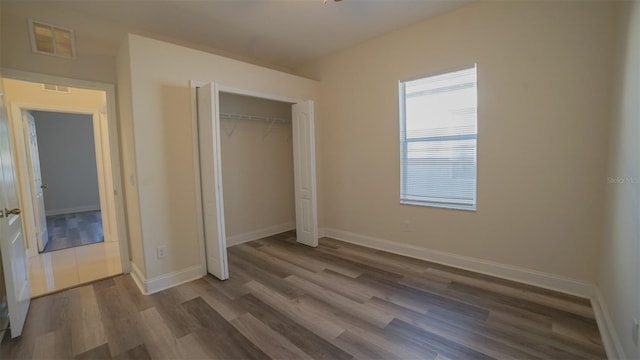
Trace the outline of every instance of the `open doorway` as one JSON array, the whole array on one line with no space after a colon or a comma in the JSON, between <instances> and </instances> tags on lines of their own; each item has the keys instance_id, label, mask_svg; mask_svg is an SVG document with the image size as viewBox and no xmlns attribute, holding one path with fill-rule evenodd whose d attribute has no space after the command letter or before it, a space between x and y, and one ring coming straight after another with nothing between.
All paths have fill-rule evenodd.
<instances>
[{"instance_id":1,"label":"open doorway","mask_svg":"<svg viewBox=\"0 0 640 360\"><path fill-rule=\"evenodd\" d=\"M125 272L129 265L127 244L124 238L121 195L117 187L120 183L117 137L112 88L108 85L19 73L18 77L27 77L27 81L4 77L3 82L12 135L22 220L29 265L29 281L34 297ZM41 78L44 82L28 81ZM80 84L78 88L68 84Z\"/></svg>"},{"instance_id":2,"label":"open doorway","mask_svg":"<svg viewBox=\"0 0 640 360\"><path fill-rule=\"evenodd\" d=\"M292 131L292 112L290 103L224 92L219 92L221 131L220 136L224 211L227 247L253 240L257 237L264 237L295 229L296 225Z\"/></svg>"},{"instance_id":3,"label":"open doorway","mask_svg":"<svg viewBox=\"0 0 640 360\"><path fill-rule=\"evenodd\" d=\"M104 238L101 210L96 141L92 114L72 113L45 111L23 110L23 118L28 166L35 217L36 236L38 243L38 252L42 253L102 242Z\"/></svg>"},{"instance_id":4,"label":"open doorway","mask_svg":"<svg viewBox=\"0 0 640 360\"><path fill-rule=\"evenodd\" d=\"M308 246L317 247L318 239L313 102L253 92L211 84L193 84L197 119L198 145L198 163L195 170L199 175L202 203L203 240L202 253L207 272L224 281L228 276L227 246L258 239L295 228L295 241ZM231 197L232 202L227 202L226 197Z\"/></svg>"}]
</instances>

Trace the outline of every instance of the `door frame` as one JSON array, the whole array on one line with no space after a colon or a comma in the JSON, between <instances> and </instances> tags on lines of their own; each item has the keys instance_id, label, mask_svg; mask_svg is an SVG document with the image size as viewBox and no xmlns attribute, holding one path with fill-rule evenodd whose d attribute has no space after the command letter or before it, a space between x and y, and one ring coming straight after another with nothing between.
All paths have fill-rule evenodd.
<instances>
[{"instance_id":1,"label":"door frame","mask_svg":"<svg viewBox=\"0 0 640 360\"><path fill-rule=\"evenodd\" d=\"M119 130L116 106L115 86L112 84L53 76L2 68L3 78L40 83L53 83L58 85L91 90L103 91L106 95L106 109L81 109L80 113L88 113L96 116L100 125L99 129L94 125L94 134L98 129L101 135L101 151L108 161L103 161L103 167L102 171L107 170L103 177L107 190L105 196L110 195L109 187L113 192L113 201L106 201L106 205L111 203L109 211L110 215L108 220L113 238L118 241L122 268L122 273L131 273L131 267L128 235L125 214L123 191L123 183L121 169L120 144ZM47 109L60 112L79 112L68 108L46 106ZM9 122L13 126L15 121L12 115ZM21 104L30 107L39 105ZM22 134L22 127L20 123L20 134ZM16 132L12 129L15 138ZM12 111L14 106L11 103ZM108 172L112 176L107 176Z\"/></svg>"},{"instance_id":2,"label":"door frame","mask_svg":"<svg viewBox=\"0 0 640 360\"><path fill-rule=\"evenodd\" d=\"M75 114L91 116L93 128L93 134L97 175L99 191L100 204L103 226L104 238L110 241L118 241L117 224L114 220L111 212L112 202L107 199L107 194L113 193L113 188L107 182L107 175L110 171L107 159L109 154L104 154L104 143L108 142L108 136L102 132L102 123L98 109L75 107L53 106L13 102L11 106L12 116L10 121L15 142L15 155L18 165L20 195L24 199L23 208L29 208L22 221L36 222L38 214L35 213L33 207L24 205L34 203L34 197L32 183L32 171L23 171L23 167L30 167L30 158L27 152L28 147L23 117L24 113L30 111L42 111ZM40 253L37 241L37 236L27 236L28 252L30 257L36 256Z\"/></svg>"},{"instance_id":3,"label":"door frame","mask_svg":"<svg viewBox=\"0 0 640 360\"><path fill-rule=\"evenodd\" d=\"M288 103L294 104L303 102L303 99L289 97L223 85L214 81L209 82L205 81L191 80L189 84L191 95L192 122L193 150L196 195L196 199L202 199L199 142L198 125L197 88L210 83L214 84L215 99L219 99L219 93L222 92ZM201 266L203 270L203 276L208 273L206 257L206 240L204 234L203 209L202 202L198 200L196 206L201 259ZM220 128L220 107L216 106L214 127ZM218 212L224 214L224 201L218 203ZM213 157L221 159L220 148L214 150L216 151ZM316 209L315 214L317 224L318 204L316 198L315 205ZM221 241L227 250L227 240L225 236ZM317 185L317 175L314 171L314 178L311 180ZM220 190L222 193L224 184L220 180L219 184ZM294 142L291 146L296 146Z\"/></svg>"}]
</instances>

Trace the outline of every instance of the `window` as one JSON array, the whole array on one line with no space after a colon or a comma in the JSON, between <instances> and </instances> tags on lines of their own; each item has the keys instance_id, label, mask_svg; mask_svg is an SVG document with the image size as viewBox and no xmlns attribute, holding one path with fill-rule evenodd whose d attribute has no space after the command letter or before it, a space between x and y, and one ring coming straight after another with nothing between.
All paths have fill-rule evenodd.
<instances>
[{"instance_id":1,"label":"window","mask_svg":"<svg viewBox=\"0 0 640 360\"><path fill-rule=\"evenodd\" d=\"M68 29L39 22L29 19L29 26L31 38L32 51L38 53L51 55L71 59L75 59L75 48L73 31Z\"/></svg>"},{"instance_id":2,"label":"window","mask_svg":"<svg viewBox=\"0 0 640 360\"><path fill-rule=\"evenodd\" d=\"M476 66L473 67L408 81L401 81L399 85L400 97L401 203L408 204L472 210L476 210L476 177L477 161L476 157L477 135L477 97Z\"/></svg>"}]
</instances>

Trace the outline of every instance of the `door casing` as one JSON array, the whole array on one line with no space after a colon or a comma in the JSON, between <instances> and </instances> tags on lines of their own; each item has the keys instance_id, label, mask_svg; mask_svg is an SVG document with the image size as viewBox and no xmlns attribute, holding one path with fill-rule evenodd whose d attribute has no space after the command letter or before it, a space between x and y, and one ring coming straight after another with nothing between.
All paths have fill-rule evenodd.
<instances>
[{"instance_id":1,"label":"door casing","mask_svg":"<svg viewBox=\"0 0 640 360\"><path fill-rule=\"evenodd\" d=\"M110 241L118 241L117 224L111 215L113 200L107 198L107 194L112 194L116 191L106 181L107 176L111 171L109 152L105 153L103 143L109 141L109 136L102 131L104 118L102 118L98 109L44 105L15 102L11 104L13 114L11 122L15 143L15 155L18 165L19 183L21 198L21 204L24 209L29 208L24 218L27 221L37 223L35 219L36 215L32 206L26 206L33 203L34 197L32 185L31 172L23 169L29 166L26 142L22 114L27 111L43 111L79 114L91 116L93 125L93 132L95 149L101 212L103 224L104 237ZM28 235L27 242L29 256L37 256L38 252L37 236ZM28 231L33 234L32 229Z\"/></svg>"}]
</instances>

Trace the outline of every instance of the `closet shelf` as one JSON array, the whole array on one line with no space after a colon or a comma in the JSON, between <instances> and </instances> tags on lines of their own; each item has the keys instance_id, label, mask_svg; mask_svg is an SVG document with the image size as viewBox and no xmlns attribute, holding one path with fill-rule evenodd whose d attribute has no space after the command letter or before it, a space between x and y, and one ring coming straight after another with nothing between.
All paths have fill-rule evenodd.
<instances>
[{"instance_id":1,"label":"closet shelf","mask_svg":"<svg viewBox=\"0 0 640 360\"><path fill-rule=\"evenodd\" d=\"M275 123L279 123L283 124L290 123L290 120L281 118L270 117L262 116L249 115L239 114L224 113L220 113L220 118L227 120L239 120L254 121L265 122L273 124Z\"/></svg>"},{"instance_id":2,"label":"closet shelf","mask_svg":"<svg viewBox=\"0 0 640 360\"><path fill-rule=\"evenodd\" d=\"M279 124L288 124L292 122L286 119L280 118L250 115L238 114L224 113L220 113L220 120L230 120L234 121L232 129L223 128L229 137L233 134L237 126L238 122L235 120L242 121L254 121L268 123L267 127L263 131L263 140L270 134L273 129L274 125Z\"/></svg>"}]
</instances>

